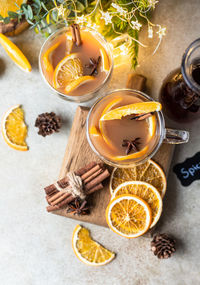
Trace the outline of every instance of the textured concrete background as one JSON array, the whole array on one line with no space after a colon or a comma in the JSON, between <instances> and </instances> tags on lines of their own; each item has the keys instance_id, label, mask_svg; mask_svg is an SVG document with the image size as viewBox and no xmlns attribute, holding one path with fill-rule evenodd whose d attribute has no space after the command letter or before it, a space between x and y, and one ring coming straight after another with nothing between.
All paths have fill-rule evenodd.
<instances>
[{"instance_id":1,"label":"textured concrete background","mask_svg":"<svg viewBox=\"0 0 200 285\"><path fill-rule=\"evenodd\" d=\"M160 224L160 230L173 234L177 240L177 253L169 260L159 261L150 250L150 240L146 238L141 238L134 240L126 240L116 235L109 230L93 225L87 225L95 239L117 253L117 258L107 266L98 268L91 268L81 263L75 256L72 250L71 243L72 232L77 222L69 219L46 213L45 209L46 203L42 188L57 178L61 164L76 105L57 98L46 86L40 77L37 60L40 47L43 41L30 30L14 40L29 58L34 70L29 74L24 74L9 60L0 47L0 117L10 106L22 103L26 113L26 121L29 127L29 133L27 141L31 149L27 152L23 153L11 150L0 137L0 178L1 188L0 211L0 285L62 285L66 284L77 285L93 284L134 285L153 285L162 284L179 285L200 284L199 262L200 252L199 240L200 230L199 207L200 203L199 192L200 181L194 182L189 188L182 188L172 171L170 171L167 194L164 200L164 210ZM141 64L138 70L149 78L148 85L152 96L156 99L163 79L170 71L180 65L181 57L188 44L199 36L200 9L199 0L161 0L157 7L153 20L167 27L167 35L158 53ZM60 133L44 138L37 135L37 131L34 127L34 122L37 115L45 111L54 111L63 117L64 123ZM176 147L173 164L181 161L199 151L199 122L186 126L181 126L191 131L191 139L189 144ZM124 65L120 69L116 69L109 88L124 87L129 67ZM168 121L168 126L175 127L174 123Z\"/></svg>"}]
</instances>

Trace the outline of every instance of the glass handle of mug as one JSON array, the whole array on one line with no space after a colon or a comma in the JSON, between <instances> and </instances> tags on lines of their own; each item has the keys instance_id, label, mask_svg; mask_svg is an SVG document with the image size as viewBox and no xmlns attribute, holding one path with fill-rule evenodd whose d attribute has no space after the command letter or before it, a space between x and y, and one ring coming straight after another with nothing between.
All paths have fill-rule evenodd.
<instances>
[{"instance_id":1,"label":"glass handle of mug","mask_svg":"<svg viewBox=\"0 0 200 285\"><path fill-rule=\"evenodd\" d=\"M166 128L165 131L165 137L163 141L164 143L173 144L178 144L187 143L189 140L189 132L187 131L181 130L177 130Z\"/></svg>"}]
</instances>

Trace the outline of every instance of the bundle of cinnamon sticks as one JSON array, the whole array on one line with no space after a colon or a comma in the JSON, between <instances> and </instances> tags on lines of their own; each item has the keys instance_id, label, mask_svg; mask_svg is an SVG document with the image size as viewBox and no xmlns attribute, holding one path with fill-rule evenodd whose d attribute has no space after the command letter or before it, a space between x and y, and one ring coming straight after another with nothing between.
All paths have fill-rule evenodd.
<instances>
[{"instance_id":1,"label":"bundle of cinnamon sticks","mask_svg":"<svg viewBox=\"0 0 200 285\"><path fill-rule=\"evenodd\" d=\"M106 178L110 176L110 174L107 168L101 163L92 162L90 163L84 167L76 171L75 172L76 175L81 177L81 179L83 183L83 191L85 195L89 195L103 188L103 184L102 183ZM57 210L62 208L66 206L70 203L75 200L76 196L75 198L70 191L64 192L66 191L60 191L57 189L55 184L52 184L44 188L46 195L46 199L49 205L48 207L47 205L47 211L49 212ZM65 189L69 184L68 177L66 177L56 182L61 189Z\"/></svg>"}]
</instances>

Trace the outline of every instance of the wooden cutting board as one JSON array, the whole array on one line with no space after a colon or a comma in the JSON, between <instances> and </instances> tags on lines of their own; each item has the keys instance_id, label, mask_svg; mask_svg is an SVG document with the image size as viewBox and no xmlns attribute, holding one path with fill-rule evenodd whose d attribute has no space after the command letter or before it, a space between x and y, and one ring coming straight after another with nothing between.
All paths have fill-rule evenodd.
<instances>
[{"instance_id":1,"label":"wooden cutting board","mask_svg":"<svg viewBox=\"0 0 200 285\"><path fill-rule=\"evenodd\" d=\"M67 172L71 171L76 170L86 165L92 161L101 161L91 149L87 141L86 134L86 120L88 113L89 109L84 107L79 106L76 111L73 123L65 153L60 173L59 179L63 178ZM63 209L55 211L52 213L70 218L107 227L105 216L105 211L110 199L109 182L109 178L103 189L89 196L88 201L91 206L91 210L89 215L79 216L66 213L66 209ZM157 153L153 158L163 169L167 175L169 169L174 148L174 146L167 144L163 144ZM127 83L127 87L134 89L144 90L146 79L141 76L131 74L128 79ZM112 171L112 168L109 169Z\"/></svg>"}]
</instances>

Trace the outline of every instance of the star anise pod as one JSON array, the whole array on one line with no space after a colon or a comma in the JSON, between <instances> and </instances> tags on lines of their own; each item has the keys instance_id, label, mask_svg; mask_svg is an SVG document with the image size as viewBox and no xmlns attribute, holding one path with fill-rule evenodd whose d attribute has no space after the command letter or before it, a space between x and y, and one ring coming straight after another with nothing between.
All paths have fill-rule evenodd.
<instances>
[{"instance_id":1,"label":"star anise pod","mask_svg":"<svg viewBox=\"0 0 200 285\"><path fill-rule=\"evenodd\" d=\"M90 68L91 70L90 76L91 74L91 76L95 74L98 74L98 70L97 70L101 57L100 55L97 59L96 61L94 58L90 58L89 62L91 62L87 65L85 65L86 68Z\"/></svg>"},{"instance_id":2,"label":"star anise pod","mask_svg":"<svg viewBox=\"0 0 200 285\"><path fill-rule=\"evenodd\" d=\"M70 213L76 215L85 215L89 214L89 208L86 206L87 202L86 200L82 201L79 199L75 199L75 201L70 203L68 206L67 213Z\"/></svg>"},{"instance_id":3,"label":"star anise pod","mask_svg":"<svg viewBox=\"0 0 200 285\"><path fill-rule=\"evenodd\" d=\"M124 139L122 145L122 146L127 148L126 151L127 156L131 151L138 152L139 150L138 145L140 144L140 140L139 142L140 138L138 137L133 140Z\"/></svg>"}]
</instances>

